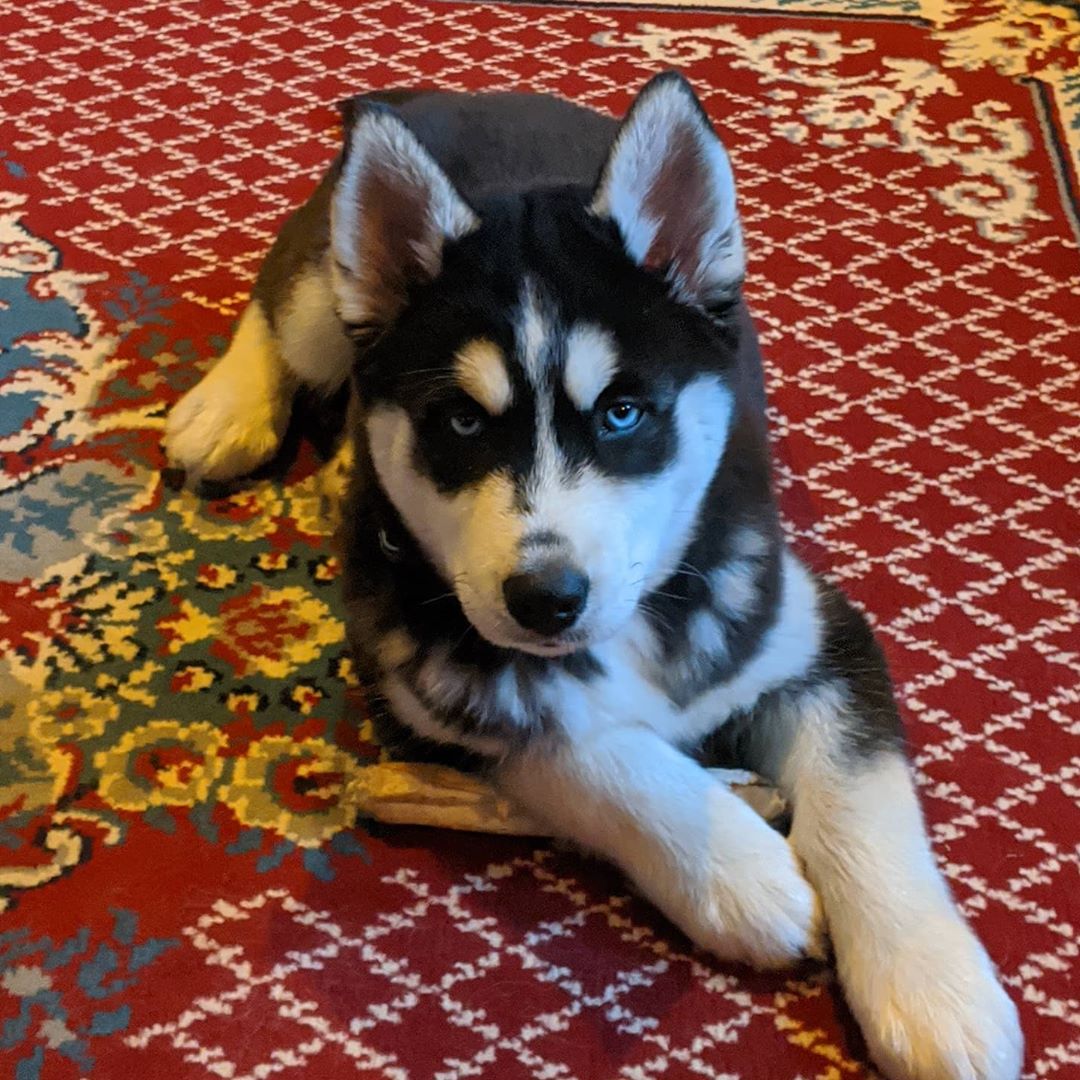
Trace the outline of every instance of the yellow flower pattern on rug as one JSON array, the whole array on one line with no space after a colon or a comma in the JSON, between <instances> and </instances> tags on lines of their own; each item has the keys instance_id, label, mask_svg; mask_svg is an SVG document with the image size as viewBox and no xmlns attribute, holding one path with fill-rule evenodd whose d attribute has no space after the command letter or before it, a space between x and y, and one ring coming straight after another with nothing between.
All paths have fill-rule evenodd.
<instances>
[{"instance_id":1,"label":"yellow flower pattern on rug","mask_svg":"<svg viewBox=\"0 0 1080 1080\"><path fill-rule=\"evenodd\" d=\"M79 687L71 687L62 690L45 692L29 702L27 708L30 736L46 747L67 741L82 742L103 734L108 724L119 716L119 706L106 695Z\"/></svg>"},{"instance_id":2,"label":"yellow flower pattern on rug","mask_svg":"<svg viewBox=\"0 0 1080 1080\"><path fill-rule=\"evenodd\" d=\"M256 670L271 678L282 678L317 657L326 646L342 643L344 636L344 624L332 615L328 605L297 587L271 590L256 586L250 591L231 598L221 605L217 616L210 615L186 599L178 602L176 614L161 619L157 627L166 639L168 652L175 653L213 638L210 654L226 659L238 676ZM214 584L205 587L218 589L221 578L215 574Z\"/></svg>"},{"instance_id":3,"label":"yellow flower pattern on rug","mask_svg":"<svg viewBox=\"0 0 1080 1080\"><path fill-rule=\"evenodd\" d=\"M100 775L97 791L107 804L119 810L143 811L153 806L192 806L205 800L225 765L225 760L219 756L227 741L220 729L207 723L197 723L185 726L171 720L157 720L125 733L113 747L95 754L94 764Z\"/></svg>"},{"instance_id":4,"label":"yellow flower pattern on rug","mask_svg":"<svg viewBox=\"0 0 1080 1080\"><path fill-rule=\"evenodd\" d=\"M301 742L279 735L258 740L235 765L231 782L221 796L244 825L273 830L302 847L316 848L336 833L352 824L356 809L348 797L351 782L357 772L356 761L351 755L321 739L307 739Z\"/></svg>"}]
</instances>

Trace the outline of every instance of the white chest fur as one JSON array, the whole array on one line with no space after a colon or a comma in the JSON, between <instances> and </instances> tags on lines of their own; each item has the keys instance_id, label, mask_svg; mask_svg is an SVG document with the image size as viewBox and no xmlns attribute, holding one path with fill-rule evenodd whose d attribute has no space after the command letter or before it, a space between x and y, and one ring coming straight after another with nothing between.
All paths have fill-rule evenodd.
<instances>
[{"instance_id":1,"label":"white chest fur","mask_svg":"<svg viewBox=\"0 0 1080 1080\"><path fill-rule=\"evenodd\" d=\"M636 616L623 635L592 650L604 669L604 674L586 682L554 669L541 688L543 704L571 740L586 738L599 727L644 726L674 745L695 744L737 712L751 707L762 695L806 674L818 655L821 633L813 577L796 557L785 552L777 617L756 651L734 677L706 691L684 707L677 707L661 689L660 665L664 663L658 637L642 615Z\"/></svg>"}]
</instances>

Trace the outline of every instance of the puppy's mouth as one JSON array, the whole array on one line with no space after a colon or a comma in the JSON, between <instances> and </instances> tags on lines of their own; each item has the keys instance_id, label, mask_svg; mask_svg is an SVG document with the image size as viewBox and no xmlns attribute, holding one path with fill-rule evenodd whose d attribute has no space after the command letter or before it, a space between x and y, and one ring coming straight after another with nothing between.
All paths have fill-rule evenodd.
<instances>
[{"instance_id":1,"label":"puppy's mouth","mask_svg":"<svg viewBox=\"0 0 1080 1080\"><path fill-rule=\"evenodd\" d=\"M543 658L555 658L568 655L585 649L593 643L592 637L580 629L569 630L560 635L539 635L520 627L508 618L500 619L497 625L489 625L483 620L474 619L470 613L466 612L467 617L479 635L495 646Z\"/></svg>"},{"instance_id":2,"label":"puppy's mouth","mask_svg":"<svg viewBox=\"0 0 1080 1080\"><path fill-rule=\"evenodd\" d=\"M519 643L517 646L520 650L544 657L556 657L568 655L587 647L589 643L588 639L582 634L569 633L556 637Z\"/></svg>"}]
</instances>

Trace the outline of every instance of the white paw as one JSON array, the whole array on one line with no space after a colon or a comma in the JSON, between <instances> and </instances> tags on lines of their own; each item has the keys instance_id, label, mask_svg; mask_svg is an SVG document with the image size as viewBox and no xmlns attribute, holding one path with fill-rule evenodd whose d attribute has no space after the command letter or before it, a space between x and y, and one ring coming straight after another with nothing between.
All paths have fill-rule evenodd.
<instances>
[{"instance_id":1,"label":"white paw","mask_svg":"<svg viewBox=\"0 0 1080 1080\"><path fill-rule=\"evenodd\" d=\"M840 973L852 1008L862 1027L872 1058L889 1080L1018 1080L1023 1058L1023 1042L1016 1007L999 983L987 954L964 922L951 912L922 922L915 937L901 942L890 957L869 943L864 957L846 958Z\"/></svg>"},{"instance_id":2,"label":"white paw","mask_svg":"<svg viewBox=\"0 0 1080 1080\"><path fill-rule=\"evenodd\" d=\"M228 480L248 474L273 457L279 446L288 418L288 405L281 402L279 392L270 400L253 389L250 397L220 363L173 407L166 424L165 450L171 464L186 471L190 480Z\"/></svg>"},{"instance_id":3,"label":"white paw","mask_svg":"<svg viewBox=\"0 0 1080 1080\"><path fill-rule=\"evenodd\" d=\"M792 851L781 836L757 821L750 845L733 845L702 861L714 871L687 897L680 926L697 944L723 960L744 963L763 971L791 966L808 957L824 959L826 948L820 905L815 892L800 871Z\"/></svg>"}]
</instances>

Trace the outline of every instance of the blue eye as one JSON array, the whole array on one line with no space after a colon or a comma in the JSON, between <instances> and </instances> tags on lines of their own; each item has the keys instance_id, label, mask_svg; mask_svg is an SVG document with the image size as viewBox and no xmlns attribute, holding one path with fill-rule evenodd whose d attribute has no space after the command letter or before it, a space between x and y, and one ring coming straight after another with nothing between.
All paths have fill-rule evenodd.
<instances>
[{"instance_id":1,"label":"blue eye","mask_svg":"<svg viewBox=\"0 0 1080 1080\"><path fill-rule=\"evenodd\" d=\"M453 432L460 437L467 438L479 434L483 427L483 421L479 415L471 412L461 412L450 417L450 426Z\"/></svg>"},{"instance_id":2,"label":"blue eye","mask_svg":"<svg viewBox=\"0 0 1080 1080\"><path fill-rule=\"evenodd\" d=\"M630 401L618 401L606 410L603 417L603 423L606 430L613 434L625 434L637 427L645 415L642 408Z\"/></svg>"}]
</instances>

